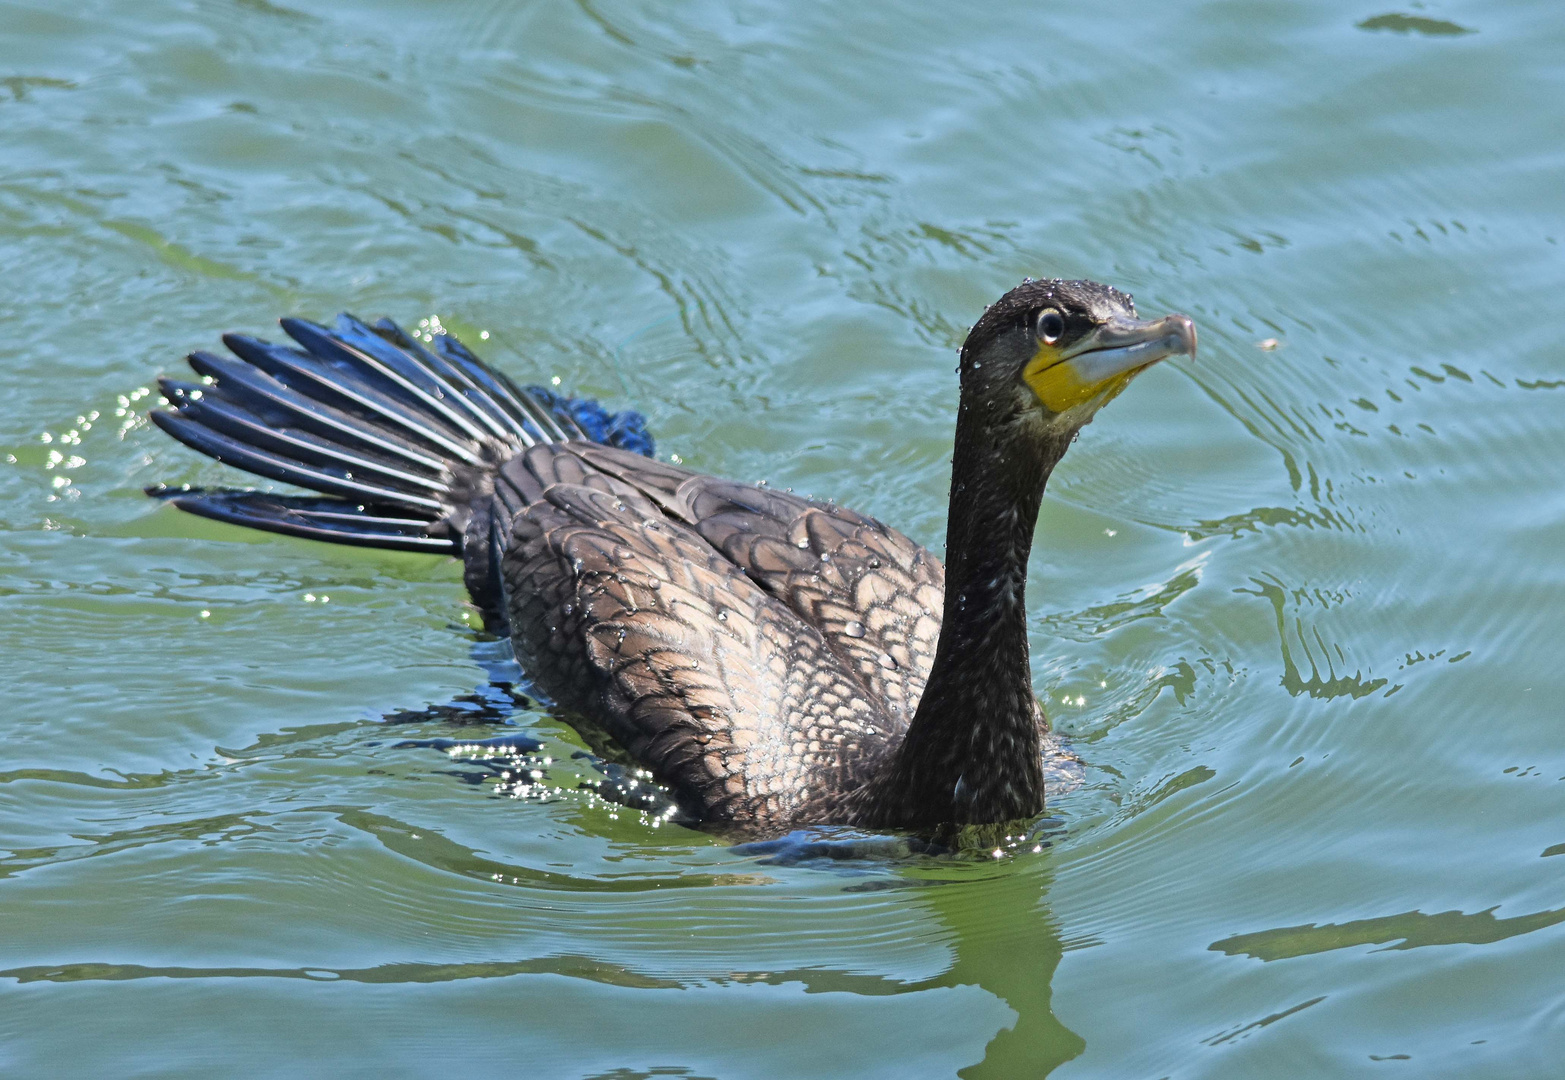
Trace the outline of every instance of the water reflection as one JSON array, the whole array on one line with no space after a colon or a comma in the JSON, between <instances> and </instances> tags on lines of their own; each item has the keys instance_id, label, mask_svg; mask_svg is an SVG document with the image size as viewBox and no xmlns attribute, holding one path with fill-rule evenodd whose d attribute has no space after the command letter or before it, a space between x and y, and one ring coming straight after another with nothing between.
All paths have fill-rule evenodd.
<instances>
[{"instance_id":1,"label":"water reflection","mask_svg":"<svg viewBox=\"0 0 1565 1080\"><path fill-rule=\"evenodd\" d=\"M1478 32L1452 22L1423 16L1398 13L1391 13L1368 18L1356 24L1359 29L1371 31L1388 31L1440 37L1463 36Z\"/></svg>"},{"instance_id":2,"label":"water reflection","mask_svg":"<svg viewBox=\"0 0 1565 1080\"><path fill-rule=\"evenodd\" d=\"M1322 995L1307 1000L1288 1008L1268 1015L1258 1020L1246 1023L1201 1040L1204 1045L1215 1046L1245 1038L1256 1032L1326 1000L1326 996Z\"/></svg>"},{"instance_id":3,"label":"water reflection","mask_svg":"<svg viewBox=\"0 0 1565 1080\"><path fill-rule=\"evenodd\" d=\"M126 981L145 979L235 979L268 978L384 985L452 982L540 974L560 975L609 985L642 989L679 989L684 983L642 975L612 964L572 954L529 960L442 964L438 963L391 963L355 969L226 966L218 967L151 966L134 964L86 963L26 966L0 971L0 977L23 983L45 982Z\"/></svg>"},{"instance_id":4,"label":"water reflection","mask_svg":"<svg viewBox=\"0 0 1565 1080\"><path fill-rule=\"evenodd\" d=\"M1390 681L1386 678L1369 678L1357 669L1350 675L1337 675L1337 665L1347 665L1347 656L1340 644L1328 642L1316 626L1307 626L1297 614L1290 622L1286 608L1291 598L1297 606L1333 606L1346 597L1328 598L1318 590L1295 589L1290 591L1276 577L1269 580L1251 577L1255 590L1239 588L1236 592L1268 599L1274 607L1284 669L1281 682L1291 695L1328 699L1342 697L1363 698L1385 687ZM1305 665L1310 671L1308 679L1302 674ZM1396 691L1399 686L1387 692L1387 696Z\"/></svg>"},{"instance_id":5,"label":"water reflection","mask_svg":"<svg viewBox=\"0 0 1565 1080\"><path fill-rule=\"evenodd\" d=\"M1016 1015L1013 1024L996 1032L985 1047L982 1058L958 1072L967 1079L1041 1077L1082 1052L1086 1043L1057 1019L1052 1010L1052 979L1063 952L1058 928L1044 901L1052 876L1045 856L989 865L928 861L889 869L892 875L875 879L894 887L899 885L942 926L954 959L945 971L928 979L906 980L859 970L815 968L790 970L654 973L578 952L471 962L392 962L357 968L305 966L191 966L93 962L31 964L0 970L0 979L26 983L116 982L159 979L192 980L272 979L387 985L425 984L554 975L631 990L664 991L706 984L802 984L805 992L881 997L976 986L1002 1000ZM354 821L400 852L457 873L487 878L494 865L441 838L426 837L422 847L407 842L411 831L398 823ZM680 882L691 886L738 883L748 875L736 874ZM545 884L544 875L531 871L529 885ZM632 888L675 884L643 880ZM749 874L752 884L765 879Z\"/></svg>"},{"instance_id":6,"label":"water reflection","mask_svg":"<svg viewBox=\"0 0 1565 1080\"><path fill-rule=\"evenodd\" d=\"M953 931L954 964L932 986L977 985L1002 1000L1018 1015L1014 1025L997 1033L986 1047L983 1059L958 1073L967 1079L1041 1077L1082 1053L1086 1043L1059 1021L1052 1010L1052 979L1063 952L1059 929L1044 901L1052 875L1045 861L1022 859L1015 867L983 880L925 890L919 897Z\"/></svg>"},{"instance_id":7,"label":"water reflection","mask_svg":"<svg viewBox=\"0 0 1565 1080\"><path fill-rule=\"evenodd\" d=\"M104 855L113 855L144 847L186 841L210 847L253 838L272 831L272 827L255 819L253 815L233 813L208 817L167 822L98 834L75 834L74 843L35 848L14 848L0 859L0 880L38 868L52 866ZM66 775L65 783L81 782ZM30 779L63 779L41 776ZM130 789L143 786L127 784Z\"/></svg>"},{"instance_id":8,"label":"water reflection","mask_svg":"<svg viewBox=\"0 0 1565 1080\"><path fill-rule=\"evenodd\" d=\"M1493 908L1469 914L1454 910L1429 915L1416 910L1394 915L1333 924L1293 926L1239 935L1213 943L1209 950L1270 961L1371 944L1384 945L1386 950L1405 950L1434 945L1465 944L1488 944L1549 927L1565 922L1565 907L1506 918L1496 918Z\"/></svg>"},{"instance_id":9,"label":"water reflection","mask_svg":"<svg viewBox=\"0 0 1565 1080\"><path fill-rule=\"evenodd\" d=\"M344 825L374 837L388 850L432 868L477 880L506 885L585 893L647 892L668 889L683 889L725 885L765 884L769 879L754 873L718 874L648 874L632 871L618 877L601 875L593 876L540 870L529 866L487 858L429 828L411 825L388 816L353 808L316 807L315 811L333 813Z\"/></svg>"}]
</instances>

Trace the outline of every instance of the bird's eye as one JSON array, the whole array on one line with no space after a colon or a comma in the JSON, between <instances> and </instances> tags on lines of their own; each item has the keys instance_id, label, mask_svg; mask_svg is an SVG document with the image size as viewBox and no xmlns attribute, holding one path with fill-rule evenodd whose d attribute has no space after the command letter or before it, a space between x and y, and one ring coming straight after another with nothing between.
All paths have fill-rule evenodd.
<instances>
[{"instance_id":1,"label":"bird's eye","mask_svg":"<svg viewBox=\"0 0 1565 1080\"><path fill-rule=\"evenodd\" d=\"M1064 331L1064 319L1059 311L1051 307L1041 312L1037 321L1037 336L1044 344L1053 345L1059 340Z\"/></svg>"}]
</instances>

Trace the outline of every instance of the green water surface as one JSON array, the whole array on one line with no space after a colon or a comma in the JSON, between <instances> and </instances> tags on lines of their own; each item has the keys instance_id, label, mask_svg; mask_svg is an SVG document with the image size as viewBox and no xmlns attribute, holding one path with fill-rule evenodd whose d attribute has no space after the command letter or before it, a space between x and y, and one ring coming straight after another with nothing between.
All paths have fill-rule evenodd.
<instances>
[{"instance_id":1,"label":"green water surface","mask_svg":"<svg viewBox=\"0 0 1565 1080\"><path fill-rule=\"evenodd\" d=\"M1042 1077L1554 1077L1565 1059L1565 300L1565 10L1557 3L1224 0L1095 4L590 0L0 0L0 1076ZM1087 766L1083 785L1052 800L1051 846L985 858L780 863L582 796L565 766L552 799L510 799L437 750L396 748L400 739L494 735L432 716L390 729L383 716L450 702L488 679L454 562L268 537L194 519L143 497L144 484L237 482L145 421L154 377L229 329L266 333L277 315L436 318L517 378L577 388L646 411L664 453L713 472L829 495L939 546L955 399L954 350L982 307L1024 276L1094 276L1133 292L1144 315L1184 310L1200 326L1201 355L1151 370L1088 428L1049 486L1029 580L1036 690ZM580 744L557 719L524 709L511 719L563 763Z\"/></svg>"}]
</instances>

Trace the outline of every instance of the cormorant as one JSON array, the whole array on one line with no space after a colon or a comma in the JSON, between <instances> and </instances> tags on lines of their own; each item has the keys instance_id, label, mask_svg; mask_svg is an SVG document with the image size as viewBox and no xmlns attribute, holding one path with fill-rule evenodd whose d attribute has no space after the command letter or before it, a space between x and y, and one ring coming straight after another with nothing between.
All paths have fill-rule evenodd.
<instances>
[{"instance_id":1,"label":"cormorant","mask_svg":"<svg viewBox=\"0 0 1565 1080\"><path fill-rule=\"evenodd\" d=\"M706 475L655 459L640 416L517 385L442 332L426 345L385 320L372 327L344 314L331 329L296 319L281 321L298 348L227 334L231 358L198 351L188 359L204 383L159 380L171 408L151 415L168 434L218 460L326 497L231 491L178 493L174 504L205 517L332 542L460 555L467 587L491 626L508 633L521 666L566 714L605 732L668 787L686 813L707 822L759 829L828 823L908 828L1005 822L1035 816L1045 807L1041 747L1048 728L1031 682L1024 591L1029 551L1046 481L1081 428L1142 369L1172 354L1195 354L1195 325L1183 314L1143 322L1128 295L1092 281L1026 280L985 311L963 343L945 562L884 523L830 503Z\"/></svg>"}]
</instances>

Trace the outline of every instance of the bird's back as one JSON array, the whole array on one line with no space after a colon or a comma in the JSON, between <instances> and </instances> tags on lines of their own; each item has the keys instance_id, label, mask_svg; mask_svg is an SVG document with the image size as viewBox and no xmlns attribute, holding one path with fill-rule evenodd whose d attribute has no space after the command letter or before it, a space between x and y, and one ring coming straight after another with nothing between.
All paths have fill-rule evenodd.
<instances>
[{"instance_id":1,"label":"bird's back","mask_svg":"<svg viewBox=\"0 0 1565 1080\"><path fill-rule=\"evenodd\" d=\"M613 448L568 442L528 448L498 470L487 505L476 509L467 535L490 538L468 547L469 580L496 574L478 587L503 605L518 658L544 691L603 730L672 787L678 800L706 820L759 825L851 817L851 800L905 731L927 677L939 626L943 571L932 555L900 534L853 511L693 472Z\"/></svg>"}]
</instances>

